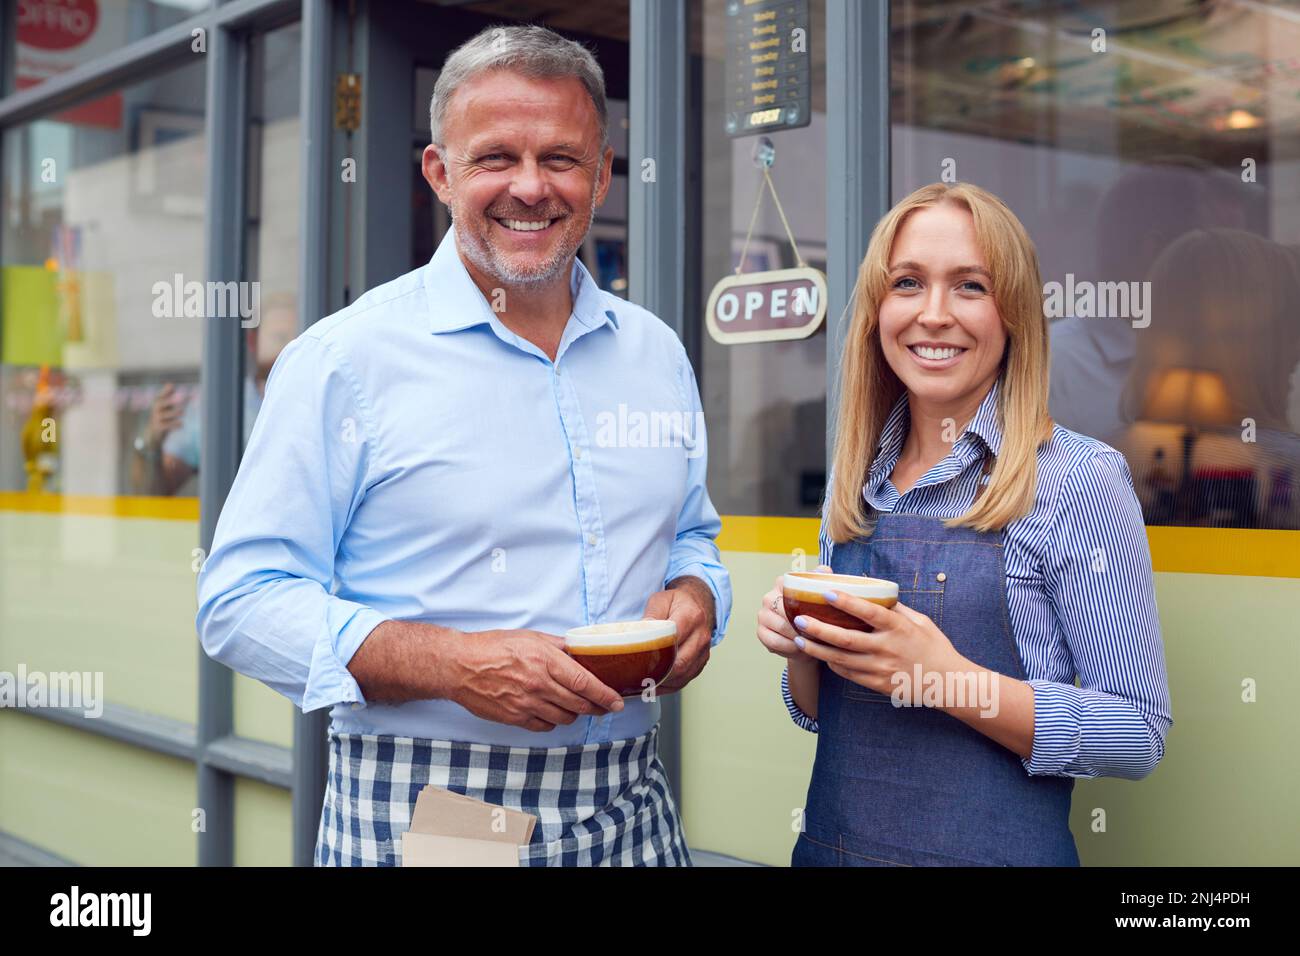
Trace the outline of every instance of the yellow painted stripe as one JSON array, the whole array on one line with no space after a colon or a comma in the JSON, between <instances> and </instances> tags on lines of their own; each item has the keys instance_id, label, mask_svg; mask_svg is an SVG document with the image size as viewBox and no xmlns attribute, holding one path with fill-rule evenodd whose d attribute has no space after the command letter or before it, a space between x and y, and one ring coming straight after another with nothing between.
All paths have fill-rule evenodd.
<instances>
[{"instance_id":1,"label":"yellow painted stripe","mask_svg":"<svg viewBox=\"0 0 1300 956\"><path fill-rule=\"evenodd\" d=\"M818 542L820 521L816 518L747 516L724 515L722 519L722 529L716 543L721 551L794 554L797 548L813 558L811 566L815 566L819 550Z\"/></svg>"},{"instance_id":2,"label":"yellow painted stripe","mask_svg":"<svg viewBox=\"0 0 1300 956\"><path fill-rule=\"evenodd\" d=\"M1247 529L1147 526L1147 533L1155 571L1248 576L1300 578L1300 531ZM717 541L720 550L794 555L799 548L816 563L818 552L818 518L722 516L722 530Z\"/></svg>"},{"instance_id":3,"label":"yellow painted stripe","mask_svg":"<svg viewBox=\"0 0 1300 956\"><path fill-rule=\"evenodd\" d=\"M200 516L199 498L195 497L113 496L69 495L24 492L0 491L0 511L127 518L144 518L170 520L198 521Z\"/></svg>"},{"instance_id":4,"label":"yellow painted stripe","mask_svg":"<svg viewBox=\"0 0 1300 956\"><path fill-rule=\"evenodd\" d=\"M1146 529L1156 572L1168 572L1300 578L1300 531L1150 526ZM0 511L193 521L199 521L199 500L193 497L111 496L66 495L0 491ZM798 550L817 561L819 520L814 518L723 515L718 544L722 551L794 555Z\"/></svg>"},{"instance_id":5,"label":"yellow painted stripe","mask_svg":"<svg viewBox=\"0 0 1300 956\"><path fill-rule=\"evenodd\" d=\"M1287 530L1148 526L1147 530L1155 571L1170 572L1300 578L1300 531Z\"/></svg>"}]
</instances>

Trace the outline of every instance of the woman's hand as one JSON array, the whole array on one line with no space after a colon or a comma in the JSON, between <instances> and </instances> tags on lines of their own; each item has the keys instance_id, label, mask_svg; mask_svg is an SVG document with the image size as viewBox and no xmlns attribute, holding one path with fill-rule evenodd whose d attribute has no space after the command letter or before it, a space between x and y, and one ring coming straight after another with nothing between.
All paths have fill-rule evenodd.
<instances>
[{"instance_id":1,"label":"woman's hand","mask_svg":"<svg viewBox=\"0 0 1300 956\"><path fill-rule=\"evenodd\" d=\"M894 674L905 674L911 687L915 668L919 663L922 673L944 674L970 670L976 666L957 653L950 640L928 617L900 603L891 609L836 591L826 591L827 598L837 607L870 625L874 630L870 632L841 628L801 615L794 620L795 628L803 634L793 642L807 655L824 662L834 672L845 679L889 696L895 688Z\"/></svg>"},{"instance_id":2,"label":"woman's hand","mask_svg":"<svg viewBox=\"0 0 1300 956\"><path fill-rule=\"evenodd\" d=\"M794 641L798 635L785 615L782 598L782 576L777 576L774 588L764 595L757 619L757 638L770 653L789 659L801 653Z\"/></svg>"},{"instance_id":3,"label":"woman's hand","mask_svg":"<svg viewBox=\"0 0 1300 956\"><path fill-rule=\"evenodd\" d=\"M786 616L783 603L783 583L784 575L779 575L776 579L773 589L764 595L758 615L757 626L757 635L759 640L769 652L787 659L795 658L802 655L794 641L799 636ZM823 565L816 568L818 572L831 572L831 568Z\"/></svg>"}]
</instances>

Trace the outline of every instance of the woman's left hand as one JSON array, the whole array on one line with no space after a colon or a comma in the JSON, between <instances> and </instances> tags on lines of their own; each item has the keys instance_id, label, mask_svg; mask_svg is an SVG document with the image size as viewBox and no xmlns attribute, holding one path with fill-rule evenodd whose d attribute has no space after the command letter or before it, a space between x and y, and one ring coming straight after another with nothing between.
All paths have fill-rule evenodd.
<instances>
[{"instance_id":1,"label":"woman's left hand","mask_svg":"<svg viewBox=\"0 0 1300 956\"><path fill-rule=\"evenodd\" d=\"M833 596L832 605L871 625L872 631L853 630L823 623L801 614L793 623L802 636L796 642L807 655L824 661L831 670L843 678L889 696L895 688L894 674L905 674L910 687L916 664L920 665L922 674L960 672L973 669L974 665L957 652L948 638L929 617L900 603L891 609L836 591L827 591L828 599Z\"/></svg>"}]
</instances>

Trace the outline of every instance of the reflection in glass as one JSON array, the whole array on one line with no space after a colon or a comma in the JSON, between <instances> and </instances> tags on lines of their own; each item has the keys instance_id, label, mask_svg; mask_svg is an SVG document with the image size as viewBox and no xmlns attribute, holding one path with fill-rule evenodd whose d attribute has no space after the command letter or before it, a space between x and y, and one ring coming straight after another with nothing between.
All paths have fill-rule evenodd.
<instances>
[{"instance_id":1,"label":"reflection in glass","mask_svg":"<svg viewBox=\"0 0 1300 956\"><path fill-rule=\"evenodd\" d=\"M1024 222L1039 251L1052 334L1051 412L1060 424L1113 445L1126 455L1149 524L1299 528L1296 484L1300 473L1300 294L1292 248L1300 239L1300 194L1293 185L1300 149L1300 73L1294 65L1300 26L1282 4L1048 2L1039 4L893 1L891 8L891 98L894 199L945 176L978 184L1000 195Z\"/></svg>"},{"instance_id":2,"label":"reflection in glass","mask_svg":"<svg viewBox=\"0 0 1300 956\"><path fill-rule=\"evenodd\" d=\"M244 427L245 443L252 428L272 366L281 351L298 333L299 196L300 166L299 73L302 29L296 24L253 39L250 58L250 123L246 225L247 280L258 283L260 306L257 324L247 331L244 397Z\"/></svg>"},{"instance_id":3,"label":"reflection in glass","mask_svg":"<svg viewBox=\"0 0 1300 956\"><path fill-rule=\"evenodd\" d=\"M5 0L15 7L14 88L24 89L111 53L131 42L183 22L210 6L209 0ZM124 102L121 92L114 92L74 107L59 117L71 122L109 126L121 115Z\"/></svg>"},{"instance_id":4,"label":"reflection in glass","mask_svg":"<svg viewBox=\"0 0 1300 956\"><path fill-rule=\"evenodd\" d=\"M699 379L709 432L709 491L715 506L721 514L811 516L818 514L825 481L826 339L823 330L804 340L722 345L702 335ZM763 179L752 157L756 136L729 137L726 130L729 93L726 76L728 3L723 0L705 0L691 40L692 49L702 54L702 108L699 112L700 170L701 267L702 289L693 320L701 324L711 286L741 266L744 272L795 267L797 260L775 204L768 197L760 206L743 264L739 261ZM807 40L812 96L812 122L804 127L767 132L776 153L771 175L801 253L808 265L826 271L825 92L824 3L809 2L811 30Z\"/></svg>"},{"instance_id":5,"label":"reflection in glass","mask_svg":"<svg viewBox=\"0 0 1300 956\"><path fill-rule=\"evenodd\" d=\"M185 475L165 460L167 440L197 390L202 332L201 320L186 318L177 283L203 279L204 204L203 65L199 63L120 91L124 116L116 126L42 119L4 133L3 260L3 360L0 364L0 489L90 494L195 494ZM24 439L39 414L54 442L38 454Z\"/></svg>"},{"instance_id":6,"label":"reflection in glass","mask_svg":"<svg viewBox=\"0 0 1300 956\"><path fill-rule=\"evenodd\" d=\"M22 662L31 672L75 672L102 676L103 701L192 724L197 714L193 592L200 530L194 479L170 463L180 417L198 393L204 320L187 313L186 283L203 281L205 198L204 63L198 58L191 65L112 92L122 102L121 120L110 124L77 120L70 112L7 129L3 135L0 252L0 671Z\"/></svg>"}]
</instances>

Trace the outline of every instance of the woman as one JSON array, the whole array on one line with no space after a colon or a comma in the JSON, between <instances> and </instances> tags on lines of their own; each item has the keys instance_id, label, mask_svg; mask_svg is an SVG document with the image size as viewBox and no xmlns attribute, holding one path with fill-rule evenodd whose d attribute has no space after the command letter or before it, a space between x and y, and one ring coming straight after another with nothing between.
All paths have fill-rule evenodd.
<instances>
[{"instance_id":1,"label":"woman","mask_svg":"<svg viewBox=\"0 0 1300 956\"><path fill-rule=\"evenodd\" d=\"M822 522L822 561L837 572L885 578L899 583L899 605L888 610L833 590L826 597L864 623L858 630L783 615L779 580L759 610L758 638L770 651L789 660L781 688L794 721L820 735L794 865L1078 865L1068 821L1073 778L1105 775L1141 779L1160 761L1171 718L1149 550L1127 463L1113 448L1054 424L1048 414L1048 339L1036 253L1022 225L999 199L971 184L933 184L903 199L876 227L860 270L842 368L837 440Z\"/></svg>"}]
</instances>

